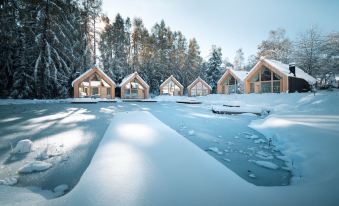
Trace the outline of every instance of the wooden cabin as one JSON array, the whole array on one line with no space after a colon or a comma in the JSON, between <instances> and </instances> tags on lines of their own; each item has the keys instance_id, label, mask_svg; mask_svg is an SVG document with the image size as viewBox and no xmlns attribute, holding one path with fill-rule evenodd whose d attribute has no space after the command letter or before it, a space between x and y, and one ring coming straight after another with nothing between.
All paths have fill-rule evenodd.
<instances>
[{"instance_id":1,"label":"wooden cabin","mask_svg":"<svg viewBox=\"0 0 339 206\"><path fill-rule=\"evenodd\" d=\"M269 59L261 58L258 63L254 66L248 74L244 81L245 87L245 93L270 93L293 92L306 92L311 90L311 86L316 83L316 79L306 73L301 69L297 67L293 64L285 64L278 61Z\"/></svg>"},{"instance_id":2,"label":"wooden cabin","mask_svg":"<svg viewBox=\"0 0 339 206\"><path fill-rule=\"evenodd\" d=\"M72 83L72 85L74 89L74 98L88 97L95 98L115 98L115 89L116 85L114 81L103 72L102 70L97 68L98 67L93 67L75 79Z\"/></svg>"},{"instance_id":3,"label":"wooden cabin","mask_svg":"<svg viewBox=\"0 0 339 206\"><path fill-rule=\"evenodd\" d=\"M149 85L141 78L137 72L135 72L125 77L119 85L121 90L121 98L124 99L145 99L149 98Z\"/></svg>"},{"instance_id":4,"label":"wooden cabin","mask_svg":"<svg viewBox=\"0 0 339 206\"><path fill-rule=\"evenodd\" d=\"M188 92L188 96L204 96L210 94L212 90L211 86L207 84L204 80L199 77L197 79L190 84L187 88Z\"/></svg>"},{"instance_id":5,"label":"wooden cabin","mask_svg":"<svg viewBox=\"0 0 339 206\"><path fill-rule=\"evenodd\" d=\"M178 80L177 82L176 78L172 75L164 81L160 86L160 95L178 96L183 96L184 88L184 87Z\"/></svg>"},{"instance_id":6,"label":"wooden cabin","mask_svg":"<svg viewBox=\"0 0 339 206\"><path fill-rule=\"evenodd\" d=\"M217 83L217 93L220 94L226 94L239 93L243 93L244 91L244 80L248 73L247 71L239 71L231 69L227 69Z\"/></svg>"}]
</instances>

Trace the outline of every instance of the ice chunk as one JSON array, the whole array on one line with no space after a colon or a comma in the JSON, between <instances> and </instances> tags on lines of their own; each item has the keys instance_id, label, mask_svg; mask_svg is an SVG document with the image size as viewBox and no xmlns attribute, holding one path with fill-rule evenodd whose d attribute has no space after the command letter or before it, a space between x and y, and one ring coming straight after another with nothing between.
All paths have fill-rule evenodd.
<instances>
[{"instance_id":1,"label":"ice chunk","mask_svg":"<svg viewBox=\"0 0 339 206\"><path fill-rule=\"evenodd\" d=\"M13 149L11 153L14 154L18 154L27 153L31 152L32 146L33 145L32 141L28 139L23 139L25 140L20 140L17 144L15 148Z\"/></svg>"},{"instance_id":2,"label":"ice chunk","mask_svg":"<svg viewBox=\"0 0 339 206\"><path fill-rule=\"evenodd\" d=\"M256 144L265 143L265 140L263 139L258 139L253 142Z\"/></svg>"},{"instance_id":3,"label":"ice chunk","mask_svg":"<svg viewBox=\"0 0 339 206\"><path fill-rule=\"evenodd\" d=\"M20 168L18 172L21 173L30 173L42 171L49 169L51 166L52 168L52 164L47 162L39 161L32 161L34 162L30 162L25 165L24 166Z\"/></svg>"},{"instance_id":4,"label":"ice chunk","mask_svg":"<svg viewBox=\"0 0 339 206\"><path fill-rule=\"evenodd\" d=\"M48 148L47 146L44 150L39 153L36 157L36 159L41 160L45 160L49 158L48 152Z\"/></svg>"},{"instance_id":5,"label":"ice chunk","mask_svg":"<svg viewBox=\"0 0 339 206\"><path fill-rule=\"evenodd\" d=\"M256 175L252 173L251 174L250 172L249 177L254 178L256 178Z\"/></svg>"},{"instance_id":6,"label":"ice chunk","mask_svg":"<svg viewBox=\"0 0 339 206\"><path fill-rule=\"evenodd\" d=\"M227 162L231 162L231 160L227 158L223 158L223 160Z\"/></svg>"},{"instance_id":7,"label":"ice chunk","mask_svg":"<svg viewBox=\"0 0 339 206\"><path fill-rule=\"evenodd\" d=\"M57 186L52 190L54 191L56 196L61 196L65 194L65 190L66 192L69 188L68 185L64 184L62 184Z\"/></svg>"},{"instance_id":8,"label":"ice chunk","mask_svg":"<svg viewBox=\"0 0 339 206\"><path fill-rule=\"evenodd\" d=\"M11 176L13 177L8 177L4 179L0 180L0 185L3 185L12 186L16 184L17 184L18 180L19 177L17 176Z\"/></svg>"},{"instance_id":9,"label":"ice chunk","mask_svg":"<svg viewBox=\"0 0 339 206\"><path fill-rule=\"evenodd\" d=\"M255 155L255 156L260 158L263 159L274 159L274 157L270 154L266 153L263 151L258 151Z\"/></svg>"},{"instance_id":10,"label":"ice chunk","mask_svg":"<svg viewBox=\"0 0 339 206\"><path fill-rule=\"evenodd\" d=\"M260 137L256 135L247 135L246 138L251 139L258 139Z\"/></svg>"},{"instance_id":11,"label":"ice chunk","mask_svg":"<svg viewBox=\"0 0 339 206\"><path fill-rule=\"evenodd\" d=\"M279 168L279 166L271 162L267 161L259 161L261 160L257 161L253 160L250 162L253 162L259 166L270 169L273 169L274 170Z\"/></svg>"},{"instance_id":12,"label":"ice chunk","mask_svg":"<svg viewBox=\"0 0 339 206\"><path fill-rule=\"evenodd\" d=\"M216 153L220 155L221 155L224 153L221 151L216 147L209 147L208 150Z\"/></svg>"}]
</instances>

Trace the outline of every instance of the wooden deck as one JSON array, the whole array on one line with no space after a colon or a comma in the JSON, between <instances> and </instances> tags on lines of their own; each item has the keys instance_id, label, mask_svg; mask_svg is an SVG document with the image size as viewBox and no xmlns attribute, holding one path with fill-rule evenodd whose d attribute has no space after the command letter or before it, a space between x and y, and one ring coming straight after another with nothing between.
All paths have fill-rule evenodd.
<instances>
[{"instance_id":1,"label":"wooden deck","mask_svg":"<svg viewBox=\"0 0 339 206\"><path fill-rule=\"evenodd\" d=\"M245 112L239 111L230 111L222 110L224 111L216 110L212 108L212 112L218 114L223 114L232 115L236 115L240 114L249 113L254 114L259 116L263 115L261 113L253 112L243 111Z\"/></svg>"},{"instance_id":2,"label":"wooden deck","mask_svg":"<svg viewBox=\"0 0 339 206\"><path fill-rule=\"evenodd\" d=\"M177 103L186 104L202 104L202 102L196 101L176 101Z\"/></svg>"}]
</instances>

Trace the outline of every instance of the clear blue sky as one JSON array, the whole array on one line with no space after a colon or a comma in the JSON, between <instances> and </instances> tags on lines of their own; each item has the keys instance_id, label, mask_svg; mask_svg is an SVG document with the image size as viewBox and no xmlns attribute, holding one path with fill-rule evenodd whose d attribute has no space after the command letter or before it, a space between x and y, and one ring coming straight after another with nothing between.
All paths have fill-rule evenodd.
<instances>
[{"instance_id":1,"label":"clear blue sky","mask_svg":"<svg viewBox=\"0 0 339 206\"><path fill-rule=\"evenodd\" d=\"M222 48L223 57L229 57L232 62L235 52L238 48L243 48L246 58L250 55L256 53L257 46L262 40L266 39L270 30L278 28L282 28L286 29L288 37L292 39L315 24L322 32L339 31L339 0L235 0L103 0L103 12L113 19L118 12L125 18L141 17L149 30L156 23L164 19L167 25L173 30L180 30L188 39L194 37L198 40L202 55L206 60L212 44L214 44Z\"/></svg>"}]
</instances>

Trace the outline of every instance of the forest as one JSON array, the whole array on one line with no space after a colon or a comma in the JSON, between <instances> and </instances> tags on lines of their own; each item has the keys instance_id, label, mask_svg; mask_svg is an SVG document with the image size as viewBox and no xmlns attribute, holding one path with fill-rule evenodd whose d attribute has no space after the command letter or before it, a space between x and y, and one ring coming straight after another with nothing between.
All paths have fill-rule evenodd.
<instances>
[{"instance_id":1,"label":"forest","mask_svg":"<svg viewBox=\"0 0 339 206\"><path fill-rule=\"evenodd\" d=\"M101 10L102 4L101 0L1 0L0 5L0 94L0 98L35 98L40 99L72 97L72 89L71 82L82 73L95 65L99 67L117 83L130 73L136 71L149 83L151 93L156 95L160 84L172 74L186 87L198 76L204 78L215 90L217 81L228 66L238 70L250 70L258 60L262 56L287 63L294 62L308 73L318 78L320 84L327 84L332 76L339 73L339 32L335 31L324 34L318 27L314 26L300 34L297 38L292 40L288 38L284 29L278 28L270 31L267 38L258 44L257 53L248 56L246 61L241 47L236 52L234 60L222 56L222 49L215 45L211 45L210 54L206 60L201 55L198 40L194 38L187 39L181 31L172 30L163 20L155 24L150 30L145 27L142 18L124 18L118 13L113 20L104 15Z\"/></svg>"}]
</instances>

